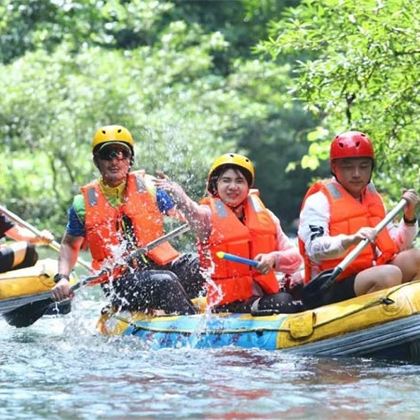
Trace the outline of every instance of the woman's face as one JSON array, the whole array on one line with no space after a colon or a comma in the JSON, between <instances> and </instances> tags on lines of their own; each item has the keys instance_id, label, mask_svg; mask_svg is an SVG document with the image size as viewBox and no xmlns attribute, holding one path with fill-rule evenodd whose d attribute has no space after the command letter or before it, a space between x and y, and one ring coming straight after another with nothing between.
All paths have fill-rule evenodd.
<instances>
[{"instance_id":1,"label":"woman's face","mask_svg":"<svg viewBox=\"0 0 420 420\"><path fill-rule=\"evenodd\" d=\"M220 175L217 181L217 193L220 199L228 206L234 208L240 205L248 196L249 188L247 181L243 174L240 171L232 169L228 169Z\"/></svg>"}]
</instances>

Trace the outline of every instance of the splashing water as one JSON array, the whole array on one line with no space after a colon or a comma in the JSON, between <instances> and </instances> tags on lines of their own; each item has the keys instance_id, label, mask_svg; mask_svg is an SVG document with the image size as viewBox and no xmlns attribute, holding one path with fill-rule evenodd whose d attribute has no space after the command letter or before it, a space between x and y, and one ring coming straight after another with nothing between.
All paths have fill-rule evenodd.
<instances>
[{"instance_id":1,"label":"splashing water","mask_svg":"<svg viewBox=\"0 0 420 420\"><path fill-rule=\"evenodd\" d=\"M321 418L388 418L400 415L404 418L417 418L420 412L417 401L418 389L420 385L420 367L416 365L383 362L364 359L317 359L255 349L247 350L232 347L214 350L200 350L189 348L150 351L146 343L135 337L105 337L95 334L95 322L104 301L98 289L90 288L80 292L75 299L72 313L64 317L44 317L30 328L15 329L0 321L0 419L26 418L31 419L56 418L94 419L105 418L193 418L226 419Z\"/></svg>"}]
</instances>

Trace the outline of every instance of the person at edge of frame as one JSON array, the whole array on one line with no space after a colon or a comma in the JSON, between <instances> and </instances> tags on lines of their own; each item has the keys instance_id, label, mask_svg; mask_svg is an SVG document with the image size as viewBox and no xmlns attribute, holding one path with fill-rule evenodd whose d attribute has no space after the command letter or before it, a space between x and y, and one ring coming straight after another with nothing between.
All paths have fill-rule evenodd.
<instances>
[{"instance_id":1,"label":"person at edge of frame","mask_svg":"<svg viewBox=\"0 0 420 420\"><path fill-rule=\"evenodd\" d=\"M47 230L41 230L40 235L36 235L26 228L14 223L5 215L0 212L0 239L6 237L14 240L15 242L0 245L0 273L28 267L35 265L38 259L38 255L35 247L38 245L47 245L54 240L52 233Z\"/></svg>"}]
</instances>

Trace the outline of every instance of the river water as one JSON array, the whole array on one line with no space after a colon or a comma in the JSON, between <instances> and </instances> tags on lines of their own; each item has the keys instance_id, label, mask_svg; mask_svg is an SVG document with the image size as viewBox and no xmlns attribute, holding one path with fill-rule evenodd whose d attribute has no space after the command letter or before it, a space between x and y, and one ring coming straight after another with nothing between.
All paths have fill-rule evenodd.
<instances>
[{"instance_id":1,"label":"river water","mask_svg":"<svg viewBox=\"0 0 420 420\"><path fill-rule=\"evenodd\" d=\"M44 317L27 329L14 329L0 319L0 419L39 419L160 418L216 419L337 418L420 418L420 404L417 399L420 394L420 365L379 361L367 359L320 359L266 351L231 348L212 350L183 349L150 351L137 337L108 338L98 335L95 330L96 320L103 302L98 293L91 289L81 291L74 300L72 313L62 317Z\"/></svg>"}]
</instances>

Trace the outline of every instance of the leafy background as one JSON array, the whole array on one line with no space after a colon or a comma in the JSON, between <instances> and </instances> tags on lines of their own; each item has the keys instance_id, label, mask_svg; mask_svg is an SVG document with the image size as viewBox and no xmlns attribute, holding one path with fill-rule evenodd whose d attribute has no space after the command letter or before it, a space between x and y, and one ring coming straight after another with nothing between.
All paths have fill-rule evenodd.
<instances>
[{"instance_id":1,"label":"leafy background","mask_svg":"<svg viewBox=\"0 0 420 420\"><path fill-rule=\"evenodd\" d=\"M217 1L161 0L3 0L0 6L0 114L1 156L0 189L2 202L22 217L61 236L66 223L66 210L79 187L97 175L91 161L90 141L98 126L118 123L128 127L136 139L136 168L144 168L148 171L163 170L183 185L197 199L203 195L206 174L212 160L222 153L233 151L248 154L256 164L257 184L267 205L279 216L285 229L292 232L304 192L313 178L328 176L328 144L336 133L351 129L366 131L374 141L377 156L376 183L391 202L399 199L402 187L419 187L418 57L419 2L405 0L371 1L332 0L306 1L258 0Z\"/></svg>"}]
</instances>

